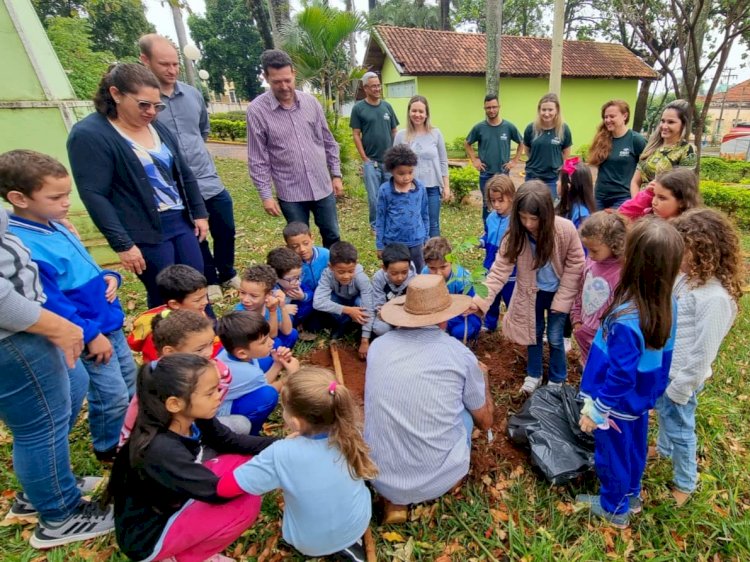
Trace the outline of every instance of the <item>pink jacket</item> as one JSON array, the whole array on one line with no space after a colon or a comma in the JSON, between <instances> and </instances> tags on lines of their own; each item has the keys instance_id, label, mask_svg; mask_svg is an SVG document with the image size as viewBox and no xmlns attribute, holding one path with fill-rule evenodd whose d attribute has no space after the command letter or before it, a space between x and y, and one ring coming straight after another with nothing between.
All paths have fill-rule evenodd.
<instances>
[{"instance_id":1,"label":"pink jacket","mask_svg":"<svg viewBox=\"0 0 750 562\"><path fill-rule=\"evenodd\" d=\"M484 299L474 296L474 301L483 312L487 311L497 294L501 291L516 265L517 269L516 283L509 305L508 311L503 318L503 334L512 342L523 345L532 345L536 343L535 309L537 288L536 281L537 270L533 268L533 256L531 245L526 243L515 264L508 262L503 256L507 241L507 236L501 245L494 263L485 280L489 295ZM551 305L553 310L568 314L578 291L584 264L584 252L576 229L572 222L556 215L554 224L555 234L554 250L551 257L552 266L561 283Z\"/></svg>"},{"instance_id":2,"label":"pink jacket","mask_svg":"<svg viewBox=\"0 0 750 562\"><path fill-rule=\"evenodd\" d=\"M635 220L653 212L652 209L652 203L654 196L653 188L649 187L641 191L633 198L625 202L619 207L618 212L630 220Z\"/></svg>"}]
</instances>

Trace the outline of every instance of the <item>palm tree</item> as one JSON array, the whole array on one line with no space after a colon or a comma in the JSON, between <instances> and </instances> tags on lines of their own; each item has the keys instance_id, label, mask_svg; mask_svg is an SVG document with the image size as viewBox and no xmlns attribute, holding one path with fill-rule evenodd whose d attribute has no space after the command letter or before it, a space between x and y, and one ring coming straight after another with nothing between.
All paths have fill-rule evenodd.
<instances>
[{"instance_id":1,"label":"palm tree","mask_svg":"<svg viewBox=\"0 0 750 562\"><path fill-rule=\"evenodd\" d=\"M352 33L365 29L365 21L355 12L346 12L329 7L319 1L308 5L294 16L292 20L281 28L282 48L293 58L299 79L322 92L326 103L326 109L330 111L334 99L338 99L346 86L353 78L348 55L344 46Z\"/></svg>"}]
</instances>

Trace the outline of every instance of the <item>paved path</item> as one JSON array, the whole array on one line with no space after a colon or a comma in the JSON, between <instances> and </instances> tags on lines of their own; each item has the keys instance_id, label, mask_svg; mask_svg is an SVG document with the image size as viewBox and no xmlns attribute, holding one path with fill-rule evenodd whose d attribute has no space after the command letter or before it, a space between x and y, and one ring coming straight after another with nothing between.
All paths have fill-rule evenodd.
<instances>
[{"instance_id":1,"label":"paved path","mask_svg":"<svg viewBox=\"0 0 750 562\"><path fill-rule=\"evenodd\" d=\"M226 144L222 143L208 142L207 147L209 151L214 157L239 159L237 160L247 161L247 144Z\"/></svg>"}]
</instances>

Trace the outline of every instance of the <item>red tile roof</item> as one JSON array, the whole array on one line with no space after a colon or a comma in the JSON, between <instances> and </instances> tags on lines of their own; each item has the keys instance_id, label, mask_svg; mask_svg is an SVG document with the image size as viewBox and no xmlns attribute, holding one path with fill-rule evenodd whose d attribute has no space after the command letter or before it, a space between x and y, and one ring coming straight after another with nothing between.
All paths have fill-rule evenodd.
<instances>
[{"instance_id":1,"label":"red tile roof","mask_svg":"<svg viewBox=\"0 0 750 562\"><path fill-rule=\"evenodd\" d=\"M462 75L479 76L485 73L486 42L484 34L429 30L389 26L375 26L376 34L387 52L404 75ZM588 41L564 41L562 75L566 77L587 78L628 78L655 79L657 74L640 59L620 44L604 43ZM549 76L551 39L532 37L502 36L502 51L501 75L521 77ZM364 63L376 61L380 49L372 47L374 42L372 37Z\"/></svg>"},{"instance_id":2,"label":"red tile roof","mask_svg":"<svg viewBox=\"0 0 750 562\"><path fill-rule=\"evenodd\" d=\"M725 103L750 103L750 79L730 87L726 92L714 92L711 102L712 106L716 104L721 104L724 97L725 99ZM698 101L705 101L705 96L698 96Z\"/></svg>"}]
</instances>

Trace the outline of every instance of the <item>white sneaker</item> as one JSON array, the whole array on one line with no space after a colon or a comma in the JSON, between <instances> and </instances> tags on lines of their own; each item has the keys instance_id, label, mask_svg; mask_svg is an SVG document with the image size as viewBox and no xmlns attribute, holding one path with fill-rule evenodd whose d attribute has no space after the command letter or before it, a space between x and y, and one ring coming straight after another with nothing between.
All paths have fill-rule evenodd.
<instances>
[{"instance_id":1,"label":"white sneaker","mask_svg":"<svg viewBox=\"0 0 750 562\"><path fill-rule=\"evenodd\" d=\"M207 289L207 294L209 302L212 303L220 301L223 299L223 293L221 287L218 285L209 285Z\"/></svg>"},{"instance_id":2,"label":"white sneaker","mask_svg":"<svg viewBox=\"0 0 750 562\"><path fill-rule=\"evenodd\" d=\"M526 376L523 384L519 391L520 392L528 394L532 394L541 384L541 377L536 377Z\"/></svg>"},{"instance_id":3,"label":"white sneaker","mask_svg":"<svg viewBox=\"0 0 750 562\"><path fill-rule=\"evenodd\" d=\"M564 338L564 349L566 354L570 352L572 348L571 338Z\"/></svg>"},{"instance_id":4,"label":"white sneaker","mask_svg":"<svg viewBox=\"0 0 750 562\"><path fill-rule=\"evenodd\" d=\"M226 289L230 289L239 290L240 288L241 280L239 276L235 275L234 277L222 283L222 287Z\"/></svg>"}]
</instances>

